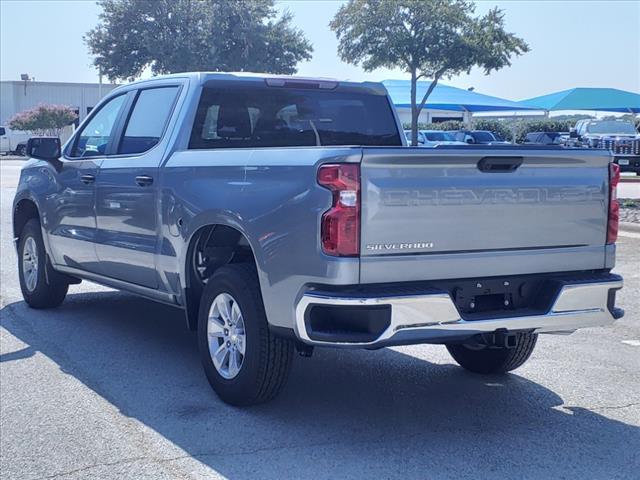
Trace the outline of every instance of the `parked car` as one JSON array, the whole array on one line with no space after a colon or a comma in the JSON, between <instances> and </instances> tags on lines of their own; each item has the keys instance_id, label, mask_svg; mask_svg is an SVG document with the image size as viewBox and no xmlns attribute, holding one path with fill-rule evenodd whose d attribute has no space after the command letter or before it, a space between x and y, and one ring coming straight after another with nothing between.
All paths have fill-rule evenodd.
<instances>
[{"instance_id":1,"label":"parked car","mask_svg":"<svg viewBox=\"0 0 640 480\"><path fill-rule=\"evenodd\" d=\"M454 131L450 132L456 141L463 142L468 144L489 145L510 145L511 143L505 141L492 132L484 130L462 130L458 131Z\"/></svg>"},{"instance_id":2,"label":"parked car","mask_svg":"<svg viewBox=\"0 0 640 480\"><path fill-rule=\"evenodd\" d=\"M417 135L417 141L419 146L427 146L434 147L440 145L465 145L467 143L456 141L452 134L446 131L434 130L418 130ZM408 142L411 143L411 130L404 130L405 135Z\"/></svg>"},{"instance_id":3,"label":"parked car","mask_svg":"<svg viewBox=\"0 0 640 480\"><path fill-rule=\"evenodd\" d=\"M629 171L640 175L640 135L637 131L633 122L626 120L602 120L586 119L577 122L575 128L570 134L578 146L610 150L614 156L614 161L619 164L623 172Z\"/></svg>"},{"instance_id":4,"label":"parked car","mask_svg":"<svg viewBox=\"0 0 640 480\"><path fill-rule=\"evenodd\" d=\"M17 244L20 287L26 303L33 308L53 308L63 302L69 285L86 279L183 309L188 327L197 331L201 362L211 386L224 401L240 406L271 400L285 384L295 350L308 357L315 347L375 349L388 346L426 343L443 344L462 367L481 374L503 373L520 367L533 352L539 334L610 324L624 314L614 303L623 279L613 273L618 222L616 191L618 168L603 151L532 147L444 146L434 149L407 149L400 122L383 84L218 73L193 73L159 77L119 87L107 95L63 147L57 138L31 138L13 205L13 233Z\"/></svg>"},{"instance_id":5,"label":"parked car","mask_svg":"<svg viewBox=\"0 0 640 480\"><path fill-rule=\"evenodd\" d=\"M13 130L6 126L0 126L0 154L7 155L11 154L24 155L26 147L26 142L29 137L29 133Z\"/></svg>"},{"instance_id":6,"label":"parked car","mask_svg":"<svg viewBox=\"0 0 640 480\"><path fill-rule=\"evenodd\" d=\"M421 130L419 132L424 140L423 144L427 146L450 145L466 145L464 142L456 141L453 135L446 131L430 130Z\"/></svg>"},{"instance_id":7,"label":"parked car","mask_svg":"<svg viewBox=\"0 0 640 480\"><path fill-rule=\"evenodd\" d=\"M417 133L417 141L418 145L424 145L425 140L423 134L422 136L419 130ZM412 131L410 130L404 130L405 137L408 144L410 145L411 143L411 139Z\"/></svg>"},{"instance_id":8,"label":"parked car","mask_svg":"<svg viewBox=\"0 0 640 480\"><path fill-rule=\"evenodd\" d=\"M531 132L526 134L523 144L527 144L552 145L564 145L569 138L569 132Z\"/></svg>"}]
</instances>

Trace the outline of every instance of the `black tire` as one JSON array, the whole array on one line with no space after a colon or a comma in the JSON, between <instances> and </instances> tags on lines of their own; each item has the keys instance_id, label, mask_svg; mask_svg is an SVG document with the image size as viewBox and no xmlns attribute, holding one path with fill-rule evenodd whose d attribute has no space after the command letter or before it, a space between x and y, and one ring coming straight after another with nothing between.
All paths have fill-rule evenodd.
<instances>
[{"instance_id":1,"label":"black tire","mask_svg":"<svg viewBox=\"0 0 640 480\"><path fill-rule=\"evenodd\" d=\"M24 145L19 145L17 148L16 153L20 156L26 156L26 146Z\"/></svg>"},{"instance_id":2,"label":"black tire","mask_svg":"<svg viewBox=\"0 0 640 480\"><path fill-rule=\"evenodd\" d=\"M43 241L40 223L38 219L32 217L25 225L21 233L18 245L18 265L20 286L24 300L31 308L42 309L51 308L59 306L66 296L69 284L60 277L50 266ZM24 263L25 247L31 238L35 244L37 258L34 264L38 266L34 276L35 284L29 287L25 278Z\"/></svg>"},{"instance_id":3,"label":"black tire","mask_svg":"<svg viewBox=\"0 0 640 480\"><path fill-rule=\"evenodd\" d=\"M291 340L275 336L269 331L255 267L251 264L239 263L224 266L218 269L207 282L201 298L198 321L198 341L201 360L208 380L213 389L224 402L237 406L246 406L266 402L274 398L280 391L286 382L292 362L293 344ZM227 379L216 369L209 350L208 319L210 309L217 296L224 293L230 295L237 303L242 313L246 338L245 352L239 372L234 378Z\"/></svg>"},{"instance_id":4,"label":"black tire","mask_svg":"<svg viewBox=\"0 0 640 480\"><path fill-rule=\"evenodd\" d=\"M504 373L511 371L520 367L527 361L533 351L537 341L537 334L529 333L518 333L516 339L516 345L514 348L494 347L473 347L462 344L446 344L447 349L456 362L462 367L470 371L481 374Z\"/></svg>"}]
</instances>

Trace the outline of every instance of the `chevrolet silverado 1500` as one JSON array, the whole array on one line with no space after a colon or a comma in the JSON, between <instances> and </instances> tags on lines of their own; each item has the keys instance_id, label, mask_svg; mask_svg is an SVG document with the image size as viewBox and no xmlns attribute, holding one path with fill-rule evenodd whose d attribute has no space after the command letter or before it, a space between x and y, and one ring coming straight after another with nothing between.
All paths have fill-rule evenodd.
<instances>
[{"instance_id":1,"label":"chevrolet silverado 1500","mask_svg":"<svg viewBox=\"0 0 640 480\"><path fill-rule=\"evenodd\" d=\"M380 84L238 74L196 73L161 77L116 88L94 110L64 147L54 138L31 138L14 203L13 217L21 290L31 308L52 308L63 302L69 285L87 279L183 309L188 327L197 331L201 359L210 384L224 401L242 406L272 399L285 383L294 351L309 355L314 347L367 348L423 343L444 344L460 366L478 373L507 372L526 362L540 333L567 333L579 328L610 324L624 313L614 304L623 279L613 273L618 216L615 192L619 171L606 151L550 147L488 146L441 146L430 149L409 147L386 91Z\"/></svg>"}]
</instances>

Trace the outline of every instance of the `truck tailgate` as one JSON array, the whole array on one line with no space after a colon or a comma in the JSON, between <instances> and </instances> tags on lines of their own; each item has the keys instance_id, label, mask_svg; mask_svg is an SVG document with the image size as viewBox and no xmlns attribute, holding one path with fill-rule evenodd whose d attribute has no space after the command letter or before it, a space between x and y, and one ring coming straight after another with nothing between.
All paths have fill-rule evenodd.
<instances>
[{"instance_id":1,"label":"truck tailgate","mask_svg":"<svg viewBox=\"0 0 640 480\"><path fill-rule=\"evenodd\" d=\"M598 151L558 149L448 147L444 148L364 148L361 167L362 209L361 242L361 282L391 281L388 268L402 265L404 270L391 274L393 281L425 279L436 275L442 277L442 269L448 264L452 270L445 275L450 278L509 273L532 273L603 267L605 262L605 247L608 204L608 170L609 156ZM512 263L499 266L498 261Z\"/></svg>"}]
</instances>

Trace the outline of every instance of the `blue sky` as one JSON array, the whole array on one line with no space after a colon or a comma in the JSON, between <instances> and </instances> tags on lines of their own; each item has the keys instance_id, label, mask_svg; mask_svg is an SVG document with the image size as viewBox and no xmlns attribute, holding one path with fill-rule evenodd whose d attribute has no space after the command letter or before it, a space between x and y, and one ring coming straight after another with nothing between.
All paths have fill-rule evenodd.
<instances>
[{"instance_id":1,"label":"blue sky","mask_svg":"<svg viewBox=\"0 0 640 480\"><path fill-rule=\"evenodd\" d=\"M517 100L578 86L611 87L640 92L640 1L579 1L477 1L477 13L483 13L495 5L505 11L507 28L521 36L530 44L532 51L514 60L512 66L486 76L480 70L444 81L449 84L465 88L472 86L479 92ZM97 72L91 65L91 59L82 39L83 34L97 23L99 10L94 1L84 0L0 0L0 76L2 80L19 79L21 73L28 73L40 81L60 81L97 82ZM313 60L299 65L299 74L357 80L381 80L389 78L408 78L402 71L380 70L366 73L360 68L342 63L337 56L335 35L328 29L328 24L342 2L331 0L294 0L278 2L279 9L289 9L294 15L294 23L303 30L314 46Z\"/></svg>"}]
</instances>

